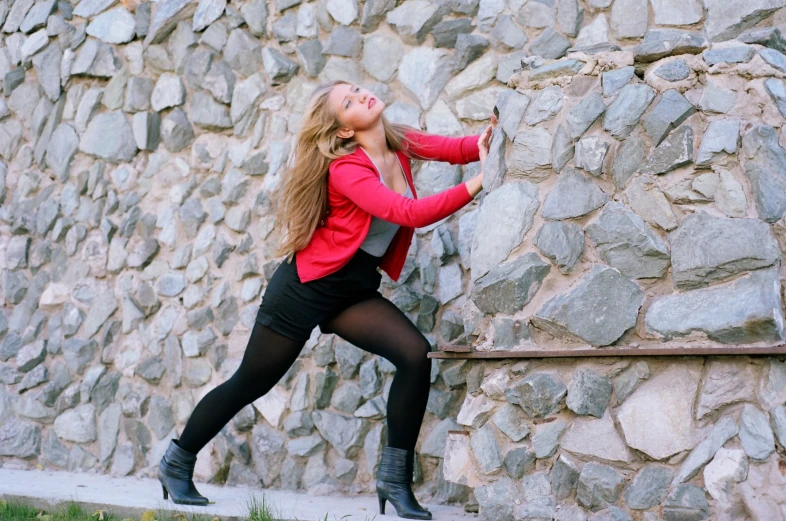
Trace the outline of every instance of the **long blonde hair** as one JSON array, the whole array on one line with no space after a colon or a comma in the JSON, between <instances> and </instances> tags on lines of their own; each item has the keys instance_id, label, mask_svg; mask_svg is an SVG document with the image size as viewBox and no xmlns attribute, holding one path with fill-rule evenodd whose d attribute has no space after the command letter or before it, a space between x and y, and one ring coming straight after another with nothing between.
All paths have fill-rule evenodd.
<instances>
[{"instance_id":1,"label":"long blonde hair","mask_svg":"<svg viewBox=\"0 0 786 521\"><path fill-rule=\"evenodd\" d=\"M335 85L352 83L342 80L337 80L321 84L313 91L301 120L301 126L296 138L292 160L288 161L284 172L281 190L277 194L276 225L282 232L282 241L273 256L288 255L285 261L289 262L294 254L308 245L316 229L320 225L328 210L327 182L329 165L334 159L350 154L356 150L358 144L353 137L345 138L338 137L337 132L341 126L336 114L329 102L329 94ZM394 151L402 151L409 157L416 160L424 159L409 148L410 143L405 137L405 132L416 129L410 126L389 122L383 113L382 120L387 146Z\"/></svg>"}]
</instances>

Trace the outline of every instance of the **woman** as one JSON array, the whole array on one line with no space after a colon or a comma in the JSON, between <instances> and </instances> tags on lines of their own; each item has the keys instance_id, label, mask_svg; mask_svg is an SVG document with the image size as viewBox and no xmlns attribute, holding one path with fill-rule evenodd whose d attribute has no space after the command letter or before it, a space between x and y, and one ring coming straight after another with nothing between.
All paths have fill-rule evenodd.
<instances>
[{"instance_id":1,"label":"woman","mask_svg":"<svg viewBox=\"0 0 786 521\"><path fill-rule=\"evenodd\" d=\"M177 504L205 505L209 501L195 489L192 479L197 454L240 409L267 393L289 369L317 325L323 333L334 333L354 345L391 361L397 367L387 402L388 441L378 467L376 488L382 515L387 501L391 501L400 517L431 520L431 513L420 506L411 491L414 452L430 389L430 343L403 312L378 292L381 276L378 266L394 280L398 280L415 229L448 217L471 201L482 188L483 172L468 181L437 194L417 200L407 158L441 160L455 164L486 160L494 118L482 135L455 138L430 135L402 125L390 124L382 114L385 104L363 88L340 80L319 86L312 95L296 141L293 163L286 173L276 220L286 232L276 256L287 255L268 283L241 365L229 380L213 389L198 403L178 440L172 440L158 468L165 500L170 493Z\"/></svg>"}]
</instances>

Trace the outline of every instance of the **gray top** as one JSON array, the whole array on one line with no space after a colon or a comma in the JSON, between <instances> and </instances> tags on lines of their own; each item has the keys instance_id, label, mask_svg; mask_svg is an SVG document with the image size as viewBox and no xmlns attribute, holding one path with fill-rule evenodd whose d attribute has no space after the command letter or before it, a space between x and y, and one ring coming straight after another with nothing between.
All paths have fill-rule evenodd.
<instances>
[{"instance_id":1,"label":"gray top","mask_svg":"<svg viewBox=\"0 0 786 521\"><path fill-rule=\"evenodd\" d=\"M374 256L382 257L385 253L400 226L372 215L372 221L367 235L359 248ZM404 197L413 198L413 196L408 181L407 188L403 195ZM384 183L380 174L380 182ZM403 165L401 169L403 173Z\"/></svg>"}]
</instances>

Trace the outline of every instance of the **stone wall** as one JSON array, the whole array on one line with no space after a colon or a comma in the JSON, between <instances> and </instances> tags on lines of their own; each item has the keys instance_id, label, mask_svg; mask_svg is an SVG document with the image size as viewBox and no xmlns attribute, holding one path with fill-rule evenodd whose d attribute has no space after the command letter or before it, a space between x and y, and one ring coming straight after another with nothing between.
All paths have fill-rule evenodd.
<instances>
[{"instance_id":1,"label":"stone wall","mask_svg":"<svg viewBox=\"0 0 786 521\"><path fill-rule=\"evenodd\" d=\"M271 208L307 96L320 81L342 78L366 86L387 103L388 118L448 136L481 132L495 103L502 109L486 172L487 193L445 221L419 230L398 284L384 276L382 291L436 344L470 344L475 350L591 347L777 345L783 342L781 253L786 245L786 156L781 143L786 101L786 43L775 27L786 18L786 0L405 0L254 0L247 2L160 0L155 3L0 0L2 96L0 100L0 234L2 275L0 342L0 465L11 468L48 468L151 477L169 439L178 435L198 399L231 375L241 359L267 279L281 261L271 256L279 238ZM479 506L482 519L709 519L785 519L786 363L782 357L682 358L661 357L547 361L434 361L430 399L416 458L416 491L422 500ZM307 490L312 493L371 493L376 462L385 440L385 406L394 367L317 328L294 366L271 392L245 409L199 454L197 478L214 482ZM462 167L433 162L417 166L414 176L421 198L477 175L478 163Z\"/></svg>"}]
</instances>

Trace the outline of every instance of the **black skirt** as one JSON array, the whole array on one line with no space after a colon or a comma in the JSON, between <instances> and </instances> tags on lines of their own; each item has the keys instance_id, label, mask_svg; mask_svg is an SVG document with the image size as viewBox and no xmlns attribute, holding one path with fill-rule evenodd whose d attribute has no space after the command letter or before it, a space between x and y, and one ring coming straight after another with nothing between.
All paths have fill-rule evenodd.
<instances>
[{"instance_id":1,"label":"black skirt","mask_svg":"<svg viewBox=\"0 0 786 521\"><path fill-rule=\"evenodd\" d=\"M337 271L320 278L303 283L299 279L295 260L297 253L293 256L291 263L281 262L268 283L257 314L256 321L285 336L304 342L309 339L314 328L319 325L321 333L329 333L323 325L348 307L363 300L377 296L382 276L377 269L382 259L359 249L348 263Z\"/></svg>"}]
</instances>

